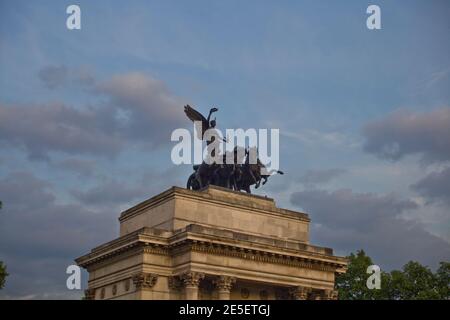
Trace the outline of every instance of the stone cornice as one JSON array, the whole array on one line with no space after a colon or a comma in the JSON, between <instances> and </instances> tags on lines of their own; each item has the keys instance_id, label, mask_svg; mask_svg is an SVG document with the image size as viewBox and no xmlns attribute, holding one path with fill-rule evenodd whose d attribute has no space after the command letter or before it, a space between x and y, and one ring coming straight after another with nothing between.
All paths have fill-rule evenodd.
<instances>
[{"instance_id":1,"label":"stone cornice","mask_svg":"<svg viewBox=\"0 0 450 320\"><path fill-rule=\"evenodd\" d=\"M138 246L143 244L150 243L155 247L162 246L168 246L168 241L169 237L172 233L165 231L145 227L134 232L99 246L91 250L91 252L74 260L79 266L85 267L97 261L102 260L111 256L116 256L125 251L129 251Z\"/></svg>"},{"instance_id":2,"label":"stone cornice","mask_svg":"<svg viewBox=\"0 0 450 320\"><path fill-rule=\"evenodd\" d=\"M210 234L213 230L201 226L191 225L167 238L162 237L151 234L136 234L124 236L125 239L119 239L110 243L110 247L105 247L77 259L76 262L81 266L86 268L90 266L99 264L112 259L120 259L127 256L146 253L172 256L183 254L188 251L201 252L210 254L235 257L270 263L287 265L318 270L341 272L345 270L347 262L345 258L309 251L258 243L247 241L226 238ZM145 227L141 232L147 231Z\"/></svg>"},{"instance_id":3,"label":"stone cornice","mask_svg":"<svg viewBox=\"0 0 450 320\"><path fill-rule=\"evenodd\" d=\"M340 268L345 267L345 263L320 261L313 258L308 258L289 255L285 254L269 253L265 251L251 250L239 247L218 245L213 245L205 243L193 242L189 249L195 252L202 252L204 253L237 258L255 261L275 264L279 264L297 267L325 271L335 272Z\"/></svg>"},{"instance_id":4,"label":"stone cornice","mask_svg":"<svg viewBox=\"0 0 450 320\"><path fill-rule=\"evenodd\" d=\"M260 212L288 218L302 220L310 222L309 216L305 213L280 208L276 207L275 202L272 198L263 197L230 190L215 186L211 186L201 191L193 191L177 187L173 187L149 199L144 201L129 209L121 213L119 220L121 222L141 213L146 210L159 205L170 200L177 198L188 198L194 200L199 200L229 207L237 207L242 209Z\"/></svg>"},{"instance_id":5,"label":"stone cornice","mask_svg":"<svg viewBox=\"0 0 450 320\"><path fill-rule=\"evenodd\" d=\"M158 239L162 242L166 241L173 233L169 231L154 228L144 227L133 232L118 238L96 247L91 250L92 253L98 253L103 251L108 250L112 247L116 247L130 242L132 240L140 240L144 238L151 238L154 242Z\"/></svg>"},{"instance_id":6,"label":"stone cornice","mask_svg":"<svg viewBox=\"0 0 450 320\"><path fill-rule=\"evenodd\" d=\"M173 235L170 240L170 242L173 246L177 241L182 241L186 238L202 242L233 244L239 244L240 247L249 248L258 248L266 250L283 251L293 253L304 253L310 256L314 256L318 258L327 257L335 257L331 248L314 246L300 241L256 235L233 231L208 227L201 225L191 224Z\"/></svg>"}]
</instances>

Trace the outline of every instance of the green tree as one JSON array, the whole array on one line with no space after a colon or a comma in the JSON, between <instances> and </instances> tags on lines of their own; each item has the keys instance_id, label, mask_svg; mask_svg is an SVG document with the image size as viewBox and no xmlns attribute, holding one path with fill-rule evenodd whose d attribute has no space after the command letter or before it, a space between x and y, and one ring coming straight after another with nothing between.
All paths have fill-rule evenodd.
<instances>
[{"instance_id":1,"label":"green tree","mask_svg":"<svg viewBox=\"0 0 450 320\"><path fill-rule=\"evenodd\" d=\"M411 300L418 300L441 299L436 275L427 267L423 266L419 262L409 261L402 269L402 271L395 270L391 272L392 278L392 282L389 284L390 298L394 299Z\"/></svg>"},{"instance_id":2,"label":"green tree","mask_svg":"<svg viewBox=\"0 0 450 320\"><path fill-rule=\"evenodd\" d=\"M3 261L0 261L0 289L2 289L3 288L5 284L6 278L8 275L8 274L6 270L6 265L4 265ZM0 210L2 206L2 203L0 200Z\"/></svg>"},{"instance_id":3,"label":"green tree","mask_svg":"<svg viewBox=\"0 0 450 320\"><path fill-rule=\"evenodd\" d=\"M366 285L367 280L370 275L366 273L367 267L373 264L371 258L365 254L364 250L359 250L355 254L351 253L348 257L349 262L347 274L339 275L336 279L336 287L339 292L339 298L345 300L375 300L382 299L405 300L420 300L443 299L450 299L450 263L446 262L441 262L435 274L428 267L424 266L417 262L411 261L404 265L402 270L394 270L389 273L385 272L381 272L381 289L368 289Z\"/></svg>"},{"instance_id":4,"label":"green tree","mask_svg":"<svg viewBox=\"0 0 450 320\"><path fill-rule=\"evenodd\" d=\"M389 285L390 299L413 300L424 300L441 299L441 298L438 288L437 278L430 269L413 260L404 265L402 271L396 270L391 271L392 281Z\"/></svg>"},{"instance_id":5,"label":"green tree","mask_svg":"<svg viewBox=\"0 0 450 320\"><path fill-rule=\"evenodd\" d=\"M0 261L0 289L2 289L3 288L5 284L6 278L8 275L6 268L6 267L2 261Z\"/></svg>"},{"instance_id":6,"label":"green tree","mask_svg":"<svg viewBox=\"0 0 450 320\"><path fill-rule=\"evenodd\" d=\"M450 262L442 262L441 261L440 266L437 270L436 275L437 284L440 297L442 299L450 300Z\"/></svg>"},{"instance_id":7,"label":"green tree","mask_svg":"<svg viewBox=\"0 0 450 320\"><path fill-rule=\"evenodd\" d=\"M352 253L347 257L349 261L347 273L337 276L336 281L336 287L339 293L339 299L344 300L363 300L386 299L388 297L386 288L383 287L383 283L390 282L389 274L382 272L381 275L381 281L382 285L380 290L373 289L373 290L368 289L366 283L370 274L367 273L367 268L373 264L372 259L362 250L358 250L356 254Z\"/></svg>"}]
</instances>

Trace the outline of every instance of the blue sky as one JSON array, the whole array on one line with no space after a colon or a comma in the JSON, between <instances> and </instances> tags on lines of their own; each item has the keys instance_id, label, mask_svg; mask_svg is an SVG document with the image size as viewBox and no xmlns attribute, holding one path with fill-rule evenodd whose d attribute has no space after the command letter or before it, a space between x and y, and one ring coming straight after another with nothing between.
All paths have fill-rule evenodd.
<instances>
[{"instance_id":1,"label":"blue sky","mask_svg":"<svg viewBox=\"0 0 450 320\"><path fill-rule=\"evenodd\" d=\"M259 193L275 198L279 206L309 212L313 222L311 237L315 244L333 247L341 256L363 247L384 269L399 268L410 259L431 266L450 258L450 154L450 45L448 39L450 6L448 1L354 1L126 1L77 1L82 13L82 29L70 31L65 28L67 1L1 1L0 8L0 198L5 204L0 212L0 259L6 262L11 275L0 297L49 298L79 297L82 293L65 290L65 267L92 247L117 236L119 211L174 185L183 186L191 170L190 166L176 167L170 163L170 130L180 126L191 128L182 111L182 105L189 103L205 113L211 106L219 106L218 123L219 128L280 128L280 165L287 175L274 177ZM371 4L380 5L382 14L382 30L371 31L366 28L366 7ZM117 119L124 115L131 117L126 123Z\"/></svg>"}]
</instances>

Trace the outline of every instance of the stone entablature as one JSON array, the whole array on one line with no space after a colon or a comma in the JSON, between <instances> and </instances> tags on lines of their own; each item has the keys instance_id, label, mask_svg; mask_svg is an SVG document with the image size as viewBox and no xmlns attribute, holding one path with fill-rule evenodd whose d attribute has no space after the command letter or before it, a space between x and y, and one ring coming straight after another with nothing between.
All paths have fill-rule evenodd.
<instances>
[{"instance_id":1,"label":"stone entablature","mask_svg":"<svg viewBox=\"0 0 450 320\"><path fill-rule=\"evenodd\" d=\"M272 239L249 235L245 236L239 233L215 229L197 225L190 225L175 232L159 231L154 229L144 228L135 232L93 249L90 253L75 260L84 267L89 267L93 264L118 256L123 253L130 254L131 250L140 249L149 253L156 253L164 255L173 255L184 248L189 250L227 256L234 256L247 259L283 264L283 263L294 264L307 268L329 268L333 269L344 264L346 259L333 256L332 249L309 245L299 242Z\"/></svg>"}]
</instances>

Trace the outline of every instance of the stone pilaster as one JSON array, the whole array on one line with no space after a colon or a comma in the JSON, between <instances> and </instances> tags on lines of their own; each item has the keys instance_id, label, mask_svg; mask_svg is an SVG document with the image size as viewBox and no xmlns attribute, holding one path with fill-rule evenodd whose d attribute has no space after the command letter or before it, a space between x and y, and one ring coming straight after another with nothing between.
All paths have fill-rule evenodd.
<instances>
[{"instance_id":1,"label":"stone pilaster","mask_svg":"<svg viewBox=\"0 0 450 320\"><path fill-rule=\"evenodd\" d=\"M200 281L200 280L204 278L206 276L202 273L196 272L187 272L189 273L182 274L180 277L184 284L185 288L185 296L186 300L198 300L198 289Z\"/></svg>"},{"instance_id":2,"label":"stone pilaster","mask_svg":"<svg viewBox=\"0 0 450 320\"><path fill-rule=\"evenodd\" d=\"M213 280L213 282L216 287L218 291L219 296L219 300L230 300L230 296L231 290L236 281L236 277L224 276L219 276L219 277Z\"/></svg>"},{"instance_id":3,"label":"stone pilaster","mask_svg":"<svg viewBox=\"0 0 450 320\"><path fill-rule=\"evenodd\" d=\"M295 301L296 300L307 300L310 293L311 293L312 289L308 287L298 286L290 288L289 292Z\"/></svg>"}]
</instances>

